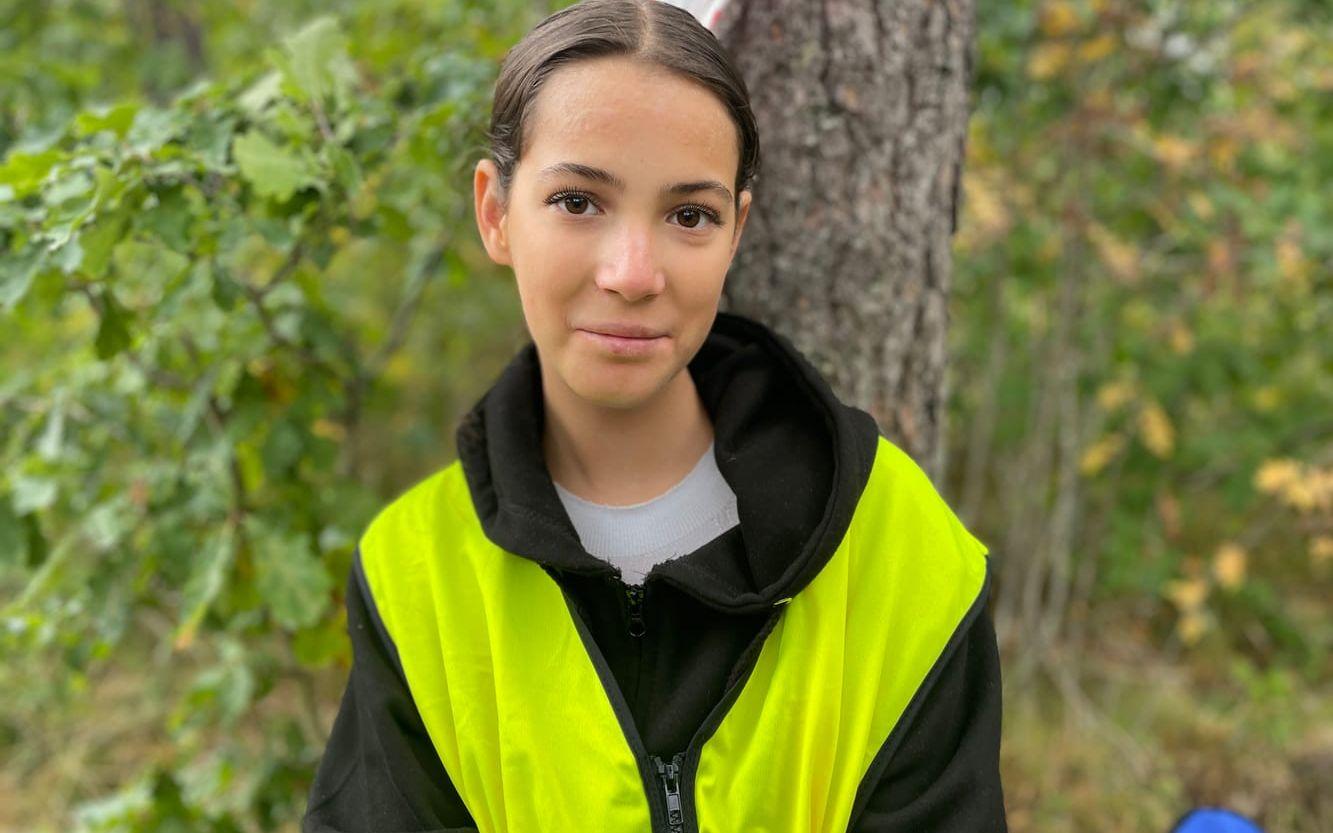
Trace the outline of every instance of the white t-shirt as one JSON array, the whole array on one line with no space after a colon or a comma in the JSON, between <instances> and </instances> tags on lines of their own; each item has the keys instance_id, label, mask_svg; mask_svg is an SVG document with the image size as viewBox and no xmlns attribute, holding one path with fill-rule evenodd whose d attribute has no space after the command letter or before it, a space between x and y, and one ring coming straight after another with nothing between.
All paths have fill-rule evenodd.
<instances>
[{"instance_id":1,"label":"white t-shirt","mask_svg":"<svg viewBox=\"0 0 1333 833\"><path fill-rule=\"evenodd\" d=\"M683 479L659 496L638 504L615 506L595 503L576 496L555 482L555 488L586 550L591 554L621 569L623 582L640 585L652 567L658 563L692 552L739 523L735 493L717 468L712 442L694 467Z\"/></svg>"}]
</instances>

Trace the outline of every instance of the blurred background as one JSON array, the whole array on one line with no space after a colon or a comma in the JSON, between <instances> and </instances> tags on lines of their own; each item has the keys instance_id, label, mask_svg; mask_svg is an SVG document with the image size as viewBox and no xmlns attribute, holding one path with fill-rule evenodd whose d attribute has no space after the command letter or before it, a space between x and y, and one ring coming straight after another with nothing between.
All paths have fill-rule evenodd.
<instances>
[{"instance_id":1,"label":"blurred background","mask_svg":"<svg viewBox=\"0 0 1333 833\"><path fill-rule=\"evenodd\" d=\"M482 155L491 84L506 48L562 1L387 0L186 2L167 0L0 0L0 831L295 831L350 663L341 594L356 537L381 504L452 458L454 422L527 338L510 278L484 256L471 217L471 165ZM1281 832L1333 830L1333 81L1333 10L1316 0L1020 0L981 4L951 302L946 498L1001 562L995 613L1005 664L1004 783L1012 831L1163 831L1195 803L1227 803Z\"/></svg>"}]
</instances>

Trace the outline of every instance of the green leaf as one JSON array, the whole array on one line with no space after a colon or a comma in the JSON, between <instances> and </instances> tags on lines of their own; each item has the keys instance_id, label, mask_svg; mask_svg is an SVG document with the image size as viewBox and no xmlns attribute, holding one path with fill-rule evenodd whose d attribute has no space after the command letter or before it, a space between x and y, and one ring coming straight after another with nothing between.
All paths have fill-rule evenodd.
<instances>
[{"instance_id":1,"label":"green leaf","mask_svg":"<svg viewBox=\"0 0 1333 833\"><path fill-rule=\"evenodd\" d=\"M347 41L334 18L326 16L314 20L284 41L285 53L278 60L282 73L302 100L319 102L329 96L343 97L347 89L355 80L355 72L347 53Z\"/></svg>"},{"instance_id":2,"label":"green leaf","mask_svg":"<svg viewBox=\"0 0 1333 833\"><path fill-rule=\"evenodd\" d=\"M281 88L282 76L277 72L270 72L263 76L238 97L237 102L241 109L251 115L257 115L272 102L280 98L282 94Z\"/></svg>"},{"instance_id":3,"label":"green leaf","mask_svg":"<svg viewBox=\"0 0 1333 833\"><path fill-rule=\"evenodd\" d=\"M14 253L0 253L0 311L7 312L11 310L25 297L32 285L35 276L45 267L48 257L44 249L33 246L28 246Z\"/></svg>"},{"instance_id":4,"label":"green leaf","mask_svg":"<svg viewBox=\"0 0 1333 833\"><path fill-rule=\"evenodd\" d=\"M148 233L174 251L188 251L199 241L191 232L197 214L206 210L197 198L192 200L185 188L173 188L155 193L156 205L149 210L140 212L135 219L137 229Z\"/></svg>"},{"instance_id":5,"label":"green leaf","mask_svg":"<svg viewBox=\"0 0 1333 833\"><path fill-rule=\"evenodd\" d=\"M231 311L240 297L242 292L241 288L231 276L226 268L220 264L216 264L211 267L212 282L210 296L215 304L224 311Z\"/></svg>"},{"instance_id":6,"label":"green leaf","mask_svg":"<svg viewBox=\"0 0 1333 833\"><path fill-rule=\"evenodd\" d=\"M53 253L50 258L51 264L67 275L72 274L79 269L83 259L83 249L80 241L77 237L68 240Z\"/></svg>"},{"instance_id":7,"label":"green leaf","mask_svg":"<svg viewBox=\"0 0 1333 833\"><path fill-rule=\"evenodd\" d=\"M121 210L109 216L100 218L90 227L82 231L78 238L83 255L80 267L83 273L94 279L98 279L103 276L110 261L114 246L123 238L128 222L126 214Z\"/></svg>"},{"instance_id":8,"label":"green leaf","mask_svg":"<svg viewBox=\"0 0 1333 833\"><path fill-rule=\"evenodd\" d=\"M99 504L86 513L80 525L87 542L97 552L104 553L116 546L130 529L134 521L134 514L124 495L118 495Z\"/></svg>"},{"instance_id":9,"label":"green leaf","mask_svg":"<svg viewBox=\"0 0 1333 833\"><path fill-rule=\"evenodd\" d=\"M187 112L172 109L168 110L149 107L136 113L126 139L131 149L138 153L152 153L180 135L189 125L189 116Z\"/></svg>"},{"instance_id":10,"label":"green leaf","mask_svg":"<svg viewBox=\"0 0 1333 833\"><path fill-rule=\"evenodd\" d=\"M55 502L58 491L56 480L19 474L12 477L11 484L13 507L16 513L20 515L45 509Z\"/></svg>"},{"instance_id":11,"label":"green leaf","mask_svg":"<svg viewBox=\"0 0 1333 833\"><path fill-rule=\"evenodd\" d=\"M236 138L232 147L233 156L240 168L242 176L260 196L286 200L298 189L313 183L315 174L312 167L305 159L279 147L260 133L253 131Z\"/></svg>"},{"instance_id":12,"label":"green leaf","mask_svg":"<svg viewBox=\"0 0 1333 833\"><path fill-rule=\"evenodd\" d=\"M323 668L348 655L350 646L347 639L345 617L332 617L311 627L299 630L292 637L292 647L294 656L298 663L308 668L315 669Z\"/></svg>"},{"instance_id":13,"label":"green leaf","mask_svg":"<svg viewBox=\"0 0 1333 833\"><path fill-rule=\"evenodd\" d=\"M338 184L349 194L356 193L362 184L362 176L355 157L344 148L334 145L325 145L324 154Z\"/></svg>"},{"instance_id":14,"label":"green leaf","mask_svg":"<svg viewBox=\"0 0 1333 833\"><path fill-rule=\"evenodd\" d=\"M26 535L19 517L15 512L7 496L0 495L0 576L6 568L18 566L24 561L26 554Z\"/></svg>"},{"instance_id":15,"label":"green leaf","mask_svg":"<svg viewBox=\"0 0 1333 833\"><path fill-rule=\"evenodd\" d=\"M74 125L76 135L85 136L108 130L123 139L130 128L139 109L139 104L126 102L109 107L96 108L80 113L75 119Z\"/></svg>"},{"instance_id":16,"label":"green leaf","mask_svg":"<svg viewBox=\"0 0 1333 833\"><path fill-rule=\"evenodd\" d=\"M285 476L300 458L305 446L305 432L297 427L296 421L284 419L273 424L262 446L261 455L266 472L270 477Z\"/></svg>"},{"instance_id":17,"label":"green leaf","mask_svg":"<svg viewBox=\"0 0 1333 833\"><path fill-rule=\"evenodd\" d=\"M235 131L236 123L234 116L210 115L196 119L186 136L185 141L186 146L195 153L207 170L224 173L228 172L227 155Z\"/></svg>"},{"instance_id":18,"label":"green leaf","mask_svg":"<svg viewBox=\"0 0 1333 833\"><path fill-rule=\"evenodd\" d=\"M66 202L77 199L86 195L94 190L94 178L83 170L70 170L66 169L63 174L54 179L45 189L42 195L43 202L49 206L59 206Z\"/></svg>"},{"instance_id":19,"label":"green leaf","mask_svg":"<svg viewBox=\"0 0 1333 833\"><path fill-rule=\"evenodd\" d=\"M273 531L256 521L246 526L253 534L255 545L256 582L260 594L276 621L285 628L294 631L317 623L329 604L333 583L320 560L312 550L305 535Z\"/></svg>"},{"instance_id":20,"label":"green leaf","mask_svg":"<svg viewBox=\"0 0 1333 833\"><path fill-rule=\"evenodd\" d=\"M156 304L165 292L183 276L191 264L187 257L166 247L158 241L150 239L131 239L122 241L114 247L112 258L119 278L117 286L131 308L145 308Z\"/></svg>"},{"instance_id":21,"label":"green leaf","mask_svg":"<svg viewBox=\"0 0 1333 833\"><path fill-rule=\"evenodd\" d=\"M95 348L98 358L104 360L111 358L129 347L132 341L128 325L129 313L117 301L114 294L108 289L101 294L96 302L100 318L99 325L95 340Z\"/></svg>"},{"instance_id":22,"label":"green leaf","mask_svg":"<svg viewBox=\"0 0 1333 833\"><path fill-rule=\"evenodd\" d=\"M38 152L30 153L12 153L0 168L0 185L7 185L12 188L14 197L22 198L38 190L52 167L67 157L65 153L55 149L49 149Z\"/></svg>"},{"instance_id":23,"label":"green leaf","mask_svg":"<svg viewBox=\"0 0 1333 833\"><path fill-rule=\"evenodd\" d=\"M234 544L235 528L231 523L226 523L219 529L207 548L201 551L184 588L181 607L182 618L174 636L174 643L177 648L187 648L192 642L198 627L207 611L222 589L227 572L234 560L235 550Z\"/></svg>"},{"instance_id":24,"label":"green leaf","mask_svg":"<svg viewBox=\"0 0 1333 833\"><path fill-rule=\"evenodd\" d=\"M246 661L245 650L232 641L222 641L220 645L222 657L217 665L206 668L197 675L172 717L173 728L177 730L207 723L207 718L215 716L225 726L231 725L250 705L257 687L254 672Z\"/></svg>"},{"instance_id":25,"label":"green leaf","mask_svg":"<svg viewBox=\"0 0 1333 833\"><path fill-rule=\"evenodd\" d=\"M55 460L60 456L63 444L65 416L66 388L60 388L56 392L52 406L48 415L46 427L37 444L37 452L40 457L49 461Z\"/></svg>"}]
</instances>

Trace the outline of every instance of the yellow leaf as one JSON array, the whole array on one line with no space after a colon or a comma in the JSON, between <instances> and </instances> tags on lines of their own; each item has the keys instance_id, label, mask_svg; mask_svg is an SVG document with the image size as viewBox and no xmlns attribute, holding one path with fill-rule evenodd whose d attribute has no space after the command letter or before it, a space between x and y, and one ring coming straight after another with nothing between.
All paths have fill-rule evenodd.
<instances>
[{"instance_id":1,"label":"yellow leaf","mask_svg":"<svg viewBox=\"0 0 1333 833\"><path fill-rule=\"evenodd\" d=\"M1100 472L1120 451L1124 444L1124 437L1118 433L1113 433L1103 437L1085 450L1080 461L1080 471L1086 476L1093 476Z\"/></svg>"},{"instance_id":2,"label":"yellow leaf","mask_svg":"<svg viewBox=\"0 0 1333 833\"><path fill-rule=\"evenodd\" d=\"M1072 3L1062 0L1055 0L1046 4L1040 12L1039 25L1041 32L1048 37L1060 37L1068 34L1076 30L1080 23L1078 15Z\"/></svg>"},{"instance_id":3,"label":"yellow leaf","mask_svg":"<svg viewBox=\"0 0 1333 833\"><path fill-rule=\"evenodd\" d=\"M1273 385L1262 385L1254 390L1251 396L1251 400L1255 408L1261 412L1270 413L1276 410L1283 403L1280 389Z\"/></svg>"},{"instance_id":4,"label":"yellow leaf","mask_svg":"<svg viewBox=\"0 0 1333 833\"><path fill-rule=\"evenodd\" d=\"M1113 276L1126 283L1135 283L1140 275L1139 264L1140 254L1134 246L1119 239L1103 225L1094 222L1089 224L1087 231L1088 237Z\"/></svg>"},{"instance_id":5,"label":"yellow leaf","mask_svg":"<svg viewBox=\"0 0 1333 833\"><path fill-rule=\"evenodd\" d=\"M1153 454L1164 459L1172 453L1174 445L1174 428L1164 410L1153 400L1144 405L1139 415L1138 428L1144 443Z\"/></svg>"},{"instance_id":6,"label":"yellow leaf","mask_svg":"<svg viewBox=\"0 0 1333 833\"><path fill-rule=\"evenodd\" d=\"M1209 588L1206 580L1200 576L1184 579L1179 579L1168 582L1166 590L1166 596L1181 613L1188 613L1200 609L1207 598Z\"/></svg>"},{"instance_id":7,"label":"yellow leaf","mask_svg":"<svg viewBox=\"0 0 1333 833\"><path fill-rule=\"evenodd\" d=\"M347 433L346 428L341 424L325 418L319 418L312 425L311 432L315 435L336 443L341 443L346 439Z\"/></svg>"},{"instance_id":8,"label":"yellow leaf","mask_svg":"<svg viewBox=\"0 0 1333 833\"><path fill-rule=\"evenodd\" d=\"M1068 43L1056 42L1038 44L1032 51L1029 57L1027 68L1028 75L1035 80L1047 80L1056 76L1069 65L1072 53Z\"/></svg>"},{"instance_id":9,"label":"yellow leaf","mask_svg":"<svg viewBox=\"0 0 1333 833\"><path fill-rule=\"evenodd\" d=\"M964 174L965 178L973 173L975 166L988 167L998 159L990 137L994 131L989 121L979 114L970 119L967 129L966 151L969 170L965 170Z\"/></svg>"},{"instance_id":10,"label":"yellow leaf","mask_svg":"<svg viewBox=\"0 0 1333 833\"><path fill-rule=\"evenodd\" d=\"M1327 497L1322 479L1318 471L1314 470L1305 475L1293 480L1285 484L1281 493L1281 497L1286 503L1302 512L1308 512L1326 503Z\"/></svg>"},{"instance_id":11,"label":"yellow leaf","mask_svg":"<svg viewBox=\"0 0 1333 833\"><path fill-rule=\"evenodd\" d=\"M383 378L398 384L405 383L411 378L413 370L413 363L408 352L402 351L394 354L385 365L382 371Z\"/></svg>"},{"instance_id":12,"label":"yellow leaf","mask_svg":"<svg viewBox=\"0 0 1333 833\"><path fill-rule=\"evenodd\" d=\"M1078 58L1085 63L1094 63L1106 57L1114 52L1117 46L1117 39L1111 33L1104 33L1081 44L1078 50Z\"/></svg>"},{"instance_id":13,"label":"yellow leaf","mask_svg":"<svg viewBox=\"0 0 1333 833\"><path fill-rule=\"evenodd\" d=\"M1154 156L1165 166L1174 171L1180 171L1194 159L1197 152L1197 147L1195 143L1181 137L1169 135L1162 135L1153 138L1153 146Z\"/></svg>"},{"instance_id":14,"label":"yellow leaf","mask_svg":"<svg viewBox=\"0 0 1333 833\"><path fill-rule=\"evenodd\" d=\"M1308 291L1311 262L1306 258L1299 241L1299 225L1291 227L1276 240L1275 247L1275 256L1281 281L1287 286L1299 293Z\"/></svg>"},{"instance_id":15,"label":"yellow leaf","mask_svg":"<svg viewBox=\"0 0 1333 833\"><path fill-rule=\"evenodd\" d=\"M1310 478L1316 497L1316 506L1325 511L1333 511L1333 467L1312 472Z\"/></svg>"},{"instance_id":16,"label":"yellow leaf","mask_svg":"<svg viewBox=\"0 0 1333 833\"><path fill-rule=\"evenodd\" d=\"M1210 160L1214 166L1224 173L1229 173L1234 170L1236 159L1240 149L1239 143L1233 137L1225 136L1210 143L1208 150Z\"/></svg>"},{"instance_id":17,"label":"yellow leaf","mask_svg":"<svg viewBox=\"0 0 1333 833\"><path fill-rule=\"evenodd\" d=\"M1309 556L1316 567L1323 567L1333 563L1333 536L1319 535L1312 540L1309 547Z\"/></svg>"},{"instance_id":18,"label":"yellow leaf","mask_svg":"<svg viewBox=\"0 0 1333 833\"><path fill-rule=\"evenodd\" d=\"M1011 216L1000 195L1000 189L993 186L983 176L975 175L964 177L964 193L965 219L970 219L982 241L993 239L1006 233L1012 225Z\"/></svg>"},{"instance_id":19,"label":"yellow leaf","mask_svg":"<svg viewBox=\"0 0 1333 833\"><path fill-rule=\"evenodd\" d=\"M1178 319L1174 319L1170 325L1168 340L1172 350L1179 355L1183 355L1192 351L1194 344L1193 333L1186 324Z\"/></svg>"},{"instance_id":20,"label":"yellow leaf","mask_svg":"<svg viewBox=\"0 0 1333 833\"><path fill-rule=\"evenodd\" d=\"M1182 616L1177 623L1177 632L1183 643L1188 646L1196 645L1207 630L1208 621L1205 615L1199 612L1191 612Z\"/></svg>"},{"instance_id":21,"label":"yellow leaf","mask_svg":"<svg viewBox=\"0 0 1333 833\"><path fill-rule=\"evenodd\" d=\"M1201 220L1207 221L1212 219L1215 214L1215 208L1213 203L1206 195L1201 192L1191 192L1186 198L1189 205Z\"/></svg>"},{"instance_id":22,"label":"yellow leaf","mask_svg":"<svg viewBox=\"0 0 1333 833\"><path fill-rule=\"evenodd\" d=\"M1135 395L1135 388L1132 382L1120 380L1106 383L1099 387L1096 396L1098 404L1104 411L1111 412L1117 410L1131 401Z\"/></svg>"},{"instance_id":23,"label":"yellow leaf","mask_svg":"<svg viewBox=\"0 0 1333 833\"><path fill-rule=\"evenodd\" d=\"M1289 484L1297 480L1301 475L1300 465L1297 461L1287 458L1266 460L1257 471L1254 478L1254 486L1265 494L1275 494L1281 492Z\"/></svg>"},{"instance_id":24,"label":"yellow leaf","mask_svg":"<svg viewBox=\"0 0 1333 833\"><path fill-rule=\"evenodd\" d=\"M1220 546L1213 556L1212 572L1219 585L1225 589L1231 590L1237 588L1244 582L1247 564L1247 556L1244 550L1237 544L1229 542Z\"/></svg>"}]
</instances>

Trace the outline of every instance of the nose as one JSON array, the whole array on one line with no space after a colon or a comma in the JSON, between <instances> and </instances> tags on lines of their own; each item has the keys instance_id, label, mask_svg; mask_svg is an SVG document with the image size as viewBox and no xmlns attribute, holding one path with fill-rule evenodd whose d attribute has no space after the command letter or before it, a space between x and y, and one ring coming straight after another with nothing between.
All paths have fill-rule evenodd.
<instances>
[{"instance_id":1,"label":"nose","mask_svg":"<svg viewBox=\"0 0 1333 833\"><path fill-rule=\"evenodd\" d=\"M599 289L615 292L630 302L660 294L665 289L665 274L657 260L654 249L651 229L646 223L627 220L606 240L606 254L597 272L596 283Z\"/></svg>"}]
</instances>

